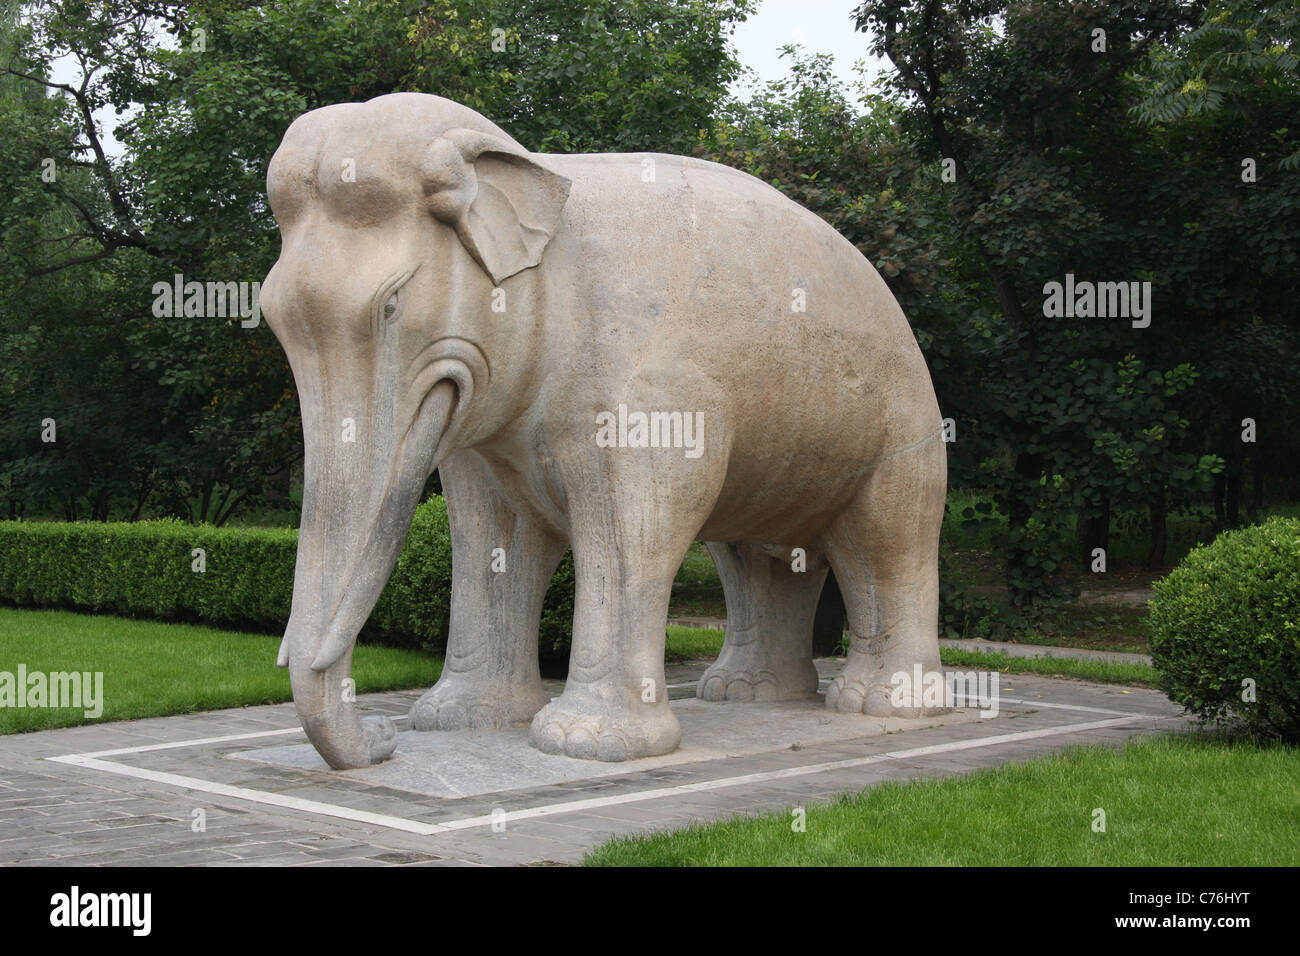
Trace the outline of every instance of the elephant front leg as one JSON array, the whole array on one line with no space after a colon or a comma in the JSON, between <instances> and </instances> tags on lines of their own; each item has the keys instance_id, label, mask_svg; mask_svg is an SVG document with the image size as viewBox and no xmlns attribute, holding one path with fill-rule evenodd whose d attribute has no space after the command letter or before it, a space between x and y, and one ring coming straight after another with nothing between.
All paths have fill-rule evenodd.
<instances>
[{"instance_id":1,"label":"elephant front leg","mask_svg":"<svg viewBox=\"0 0 1300 956\"><path fill-rule=\"evenodd\" d=\"M549 699L542 687L538 661L538 625L546 590L567 545L515 511L494 488L488 470L474 452L460 452L441 466L452 540L453 566L449 637L444 668L438 682L411 707L411 726L417 730L451 730L467 728L500 728L529 721Z\"/></svg>"},{"instance_id":2,"label":"elephant front leg","mask_svg":"<svg viewBox=\"0 0 1300 956\"><path fill-rule=\"evenodd\" d=\"M574 630L567 683L564 692L535 715L530 730L530 741L543 752L604 761L621 761L668 753L678 746L681 736L680 725L670 709L664 669L665 629L672 581L698 526L696 515L679 515L674 526L666 526L671 505L646 503L642 512L575 523L574 550L576 589Z\"/></svg>"},{"instance_id":3,"label":"elephant front leg","mask_svg":"<svg viewBox=\"0 0 1300 956\"><path fill-rule=\"evenodd\" d=\"M697 686L697 697L712 701L775 701L805 698L816 694L819 678L812 657L813 625L817 604L829 567L817 554L806 556L806 565L792 560L792 549L757 544L705 542L719 572L727 603L727 627L724 645L717 661L708 668Z\"/></svg>"}]
</instances>

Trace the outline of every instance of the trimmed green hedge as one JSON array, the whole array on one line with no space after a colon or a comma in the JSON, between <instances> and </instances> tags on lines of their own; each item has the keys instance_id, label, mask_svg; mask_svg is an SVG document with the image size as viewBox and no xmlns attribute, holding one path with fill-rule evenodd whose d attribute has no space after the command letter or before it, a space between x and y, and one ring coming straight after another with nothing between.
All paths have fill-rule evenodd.
<instances>
[{"instance_id":1,"label":"trimmed green hedge","mask_svg":"<svg viewBox=\"0 0 1300 956\"><path fill-rule=\"evenodd\" d=\"M1262 524L1222 534L1210 544L1193 549L1176 569L1156 584L1149 617L1153 663L1160 673L1160 686L1172 699L1204 719L1213 721L1235 716L1259 735L1300 742L1300 519L1276 517Z\"/></svg>"},{"instance_id":2,"label":"trimmed green hedge","mask_svg":"<svg viewBox=\"0 0 1300 956\"><path fill-rule=\"evenodd\" d=\"M139 617L203 622L236 628L274 630L286 623L292 591L297 535L293 530L223 528L187 525L173 519L134 523L76 523L0 522L0 596L6 603L32 607L54 607ZM205 551L206 572L197 574L192 568L194 547Z\"/></svg>"},{"instance_id":3,"label":"trimmed green hedge","mask_svg":"<svg viewBox=\"0 0 1300 956\"><path fill-rule=\"evenodd\" d=\"M291 529L239 528L188 525L173 519L132 523L74 523L0 522L0 602L24 607L54 607L127 616L198 622L226 628L282 633L290 614L298 532ZM451 584L451 543L444 498L434 497L418 508L399 561L362 634L362 641L442 651L446 645ZM573 600L573 574L570 556L561 566L547 596L541 632L542 657L545 661L567 659ZM193 571L195 548L204 549L205 572Z\"/></svg>"}]
</instances>

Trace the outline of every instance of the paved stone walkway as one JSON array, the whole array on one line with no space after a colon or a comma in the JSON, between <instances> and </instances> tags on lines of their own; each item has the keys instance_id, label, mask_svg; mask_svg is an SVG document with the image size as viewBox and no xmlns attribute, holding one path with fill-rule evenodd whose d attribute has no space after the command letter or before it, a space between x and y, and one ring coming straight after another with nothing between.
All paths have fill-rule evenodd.
<instances>
[{"instance_id":1,"label":"paved stone walkway","mask_svg":"<svg viewBox=\"0 0 1300 956\"><path fill-rule=\"evenodd\" d=\"M1002 675L999 716L936 718L899 733L874 726L864 717L862 738L802 744L773 733L770 748L627 772L600 767L605 775L464 797L437 796L357 778L370 770L342 774L244 759L253 753L305 741L290 703L6 736L0 756L0 865L489 865L579 861L586 851L609 838L819 802L887 780L939 777L1035 756L1076 744L1121 742L1133 735L1169 732L1186 724L1172 704L1157 691L1017 675ZM733 723L773 705L711 704L694 701L692 683L704 669L700 664L671 667L668 682L686 710L714 707ZM362 708L401 718L419 692L363 695ZM833 675L840 661L819 661L824 679Z\"/></svg>"}]
</instances>

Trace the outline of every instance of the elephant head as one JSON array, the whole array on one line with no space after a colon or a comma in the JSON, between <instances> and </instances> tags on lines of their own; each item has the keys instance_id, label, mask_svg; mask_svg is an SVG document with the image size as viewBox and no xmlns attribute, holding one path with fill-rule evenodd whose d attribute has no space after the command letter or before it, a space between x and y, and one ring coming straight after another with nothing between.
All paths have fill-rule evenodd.
<instances>
[{"instance_id":1,"label":"elephant head","mask_svg":"<svg viewBox=\"0 0 1300 956\"><path fill-rule=\"evenodd\" d=\"M309 112L292 123L268 168L268 197L282 236L281 254L262 285L261 308L289 359L299 396L305 445L303 506L290 620L280 649L278 665L289 668L297 712L316 750L336 769L366 766L387 758L395 749L396 731L388 718L360 721L350 691L352 646L395 566L426 479L448 454L486 439L518 408L519 388L512 370L527 346L528 326L513 327L492 313L493 288L538 264L559 223L570 182L550 170L481 115L436 96L396 93L361 104L336 105Z\"/></svg>"}]
</instances>

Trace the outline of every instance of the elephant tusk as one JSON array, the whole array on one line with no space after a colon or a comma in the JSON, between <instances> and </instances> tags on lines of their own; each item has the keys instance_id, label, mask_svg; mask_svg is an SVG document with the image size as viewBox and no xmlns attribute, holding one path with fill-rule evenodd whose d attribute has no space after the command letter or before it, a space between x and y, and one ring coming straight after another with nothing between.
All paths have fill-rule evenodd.
<instances>
[{"instance_id":1,"label":"elephant tusk","mask_svg":"<svg viewBox=\"0 0 1300 956\"><path fill-rule=\"evenodd\" d=\"M332 623L311 665L312 670L319 672L326 671L337 662L352 644L354 638L346 628L339 627L336 623Z\"/></svg>"}]
</instances>

